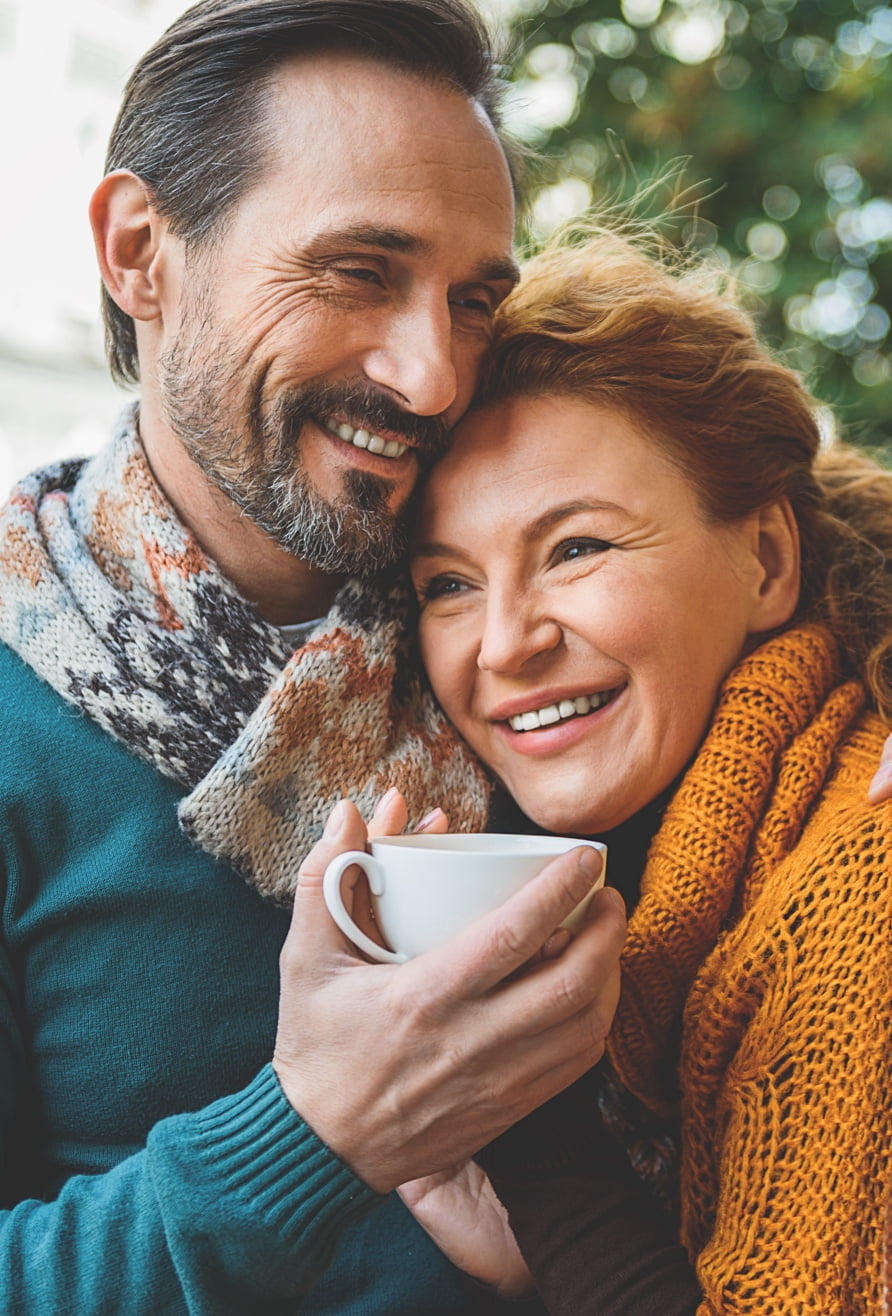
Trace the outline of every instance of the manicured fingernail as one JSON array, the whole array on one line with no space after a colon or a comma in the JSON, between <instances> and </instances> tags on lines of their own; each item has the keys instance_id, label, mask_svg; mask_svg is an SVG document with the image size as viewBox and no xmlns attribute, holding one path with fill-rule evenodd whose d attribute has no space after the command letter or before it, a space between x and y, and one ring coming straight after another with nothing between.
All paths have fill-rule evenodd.
<instances>
[{"instance_id":1,"label":"manicured fingernail","mask_svg":"<svg viewBox=\"0 0 892 1316\"><path fill-rule=\"evenodd\" d=\"M553 960L560 956L572 940L572 935L568 929L560 928L551 934L543 946L541 954L543 960Z\"/></svg>"},{"instance_id":2,"label":"manicured fingernail","mask_svg":"<svg viewBox=\"0 0 892 1316\"><path fill-rule=\"evenodd\" d=\"M325 837L332 837L338 834L344 824L346 812L346 800L341 800L332 810L327 819L324 830Z\"/></svg>"},{"instance_id":3,"label":"manicured fingernail","mask_svg":"<svg viewBox=\"0 0 892 1316\"><path fill-rule=\"evenodd\" d=\"M432 825L436 821L444 816L442 809L438 807L433 810L429 813L420 821L415 829L416 833L424 830Z\"/></svg>"},{"instance_id":4,"label":"manicured fingernail","mask_svg":"<svg viewBox=\"0 0 892 1316\"><path fill-rule=\"evenodd\" d=\"M391 787L381 798L378 802L375 808L375 815L384 809L398 796L399 792L396 787Z\"/></svg>"},{"instance_id":5,"label":"manicured fingernail","mask_svg":"<svg viewBox=\"0 0 892 1316\"><path fill-rule=\"evenodd\" d=\"M892 770L882 768L877 771L870 784L868 790L868 796L871 800L876 796L888 790L892 787Z\"/></svg>"}]
</instances>

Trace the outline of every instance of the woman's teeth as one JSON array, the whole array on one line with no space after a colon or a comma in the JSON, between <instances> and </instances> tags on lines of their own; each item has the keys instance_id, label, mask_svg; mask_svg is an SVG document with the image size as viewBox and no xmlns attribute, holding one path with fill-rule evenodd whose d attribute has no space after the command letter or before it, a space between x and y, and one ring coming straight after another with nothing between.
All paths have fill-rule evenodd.
<instances>
[{"instance_id":1,"label":"woman's teeth","mask_svg":"<svg viewBox=\"0 0 892 1316\"><path fill-rule=\"evenodd\" d=\"M573 699L565 699L535 711L526 712L507 719L514 732L530 731L553 725L573 717L585 715L599 708L609 700L613 692L606 691L589 696L578 696Z\"/></svg>"},{"instance_id":2,"label":"woman's teeth","mask_svg":"<svg viewBox=\"0 0 892 1316\"><path fill-rule=\"evenodd\" d=\"M374 454L390 458L401 457L408 449L408 445L392 440L386 440L380 436L364 429L357 429L347 423L326 419L325 426L331 433L353 446L366 449Z\"/></svg>"}]
</instances>

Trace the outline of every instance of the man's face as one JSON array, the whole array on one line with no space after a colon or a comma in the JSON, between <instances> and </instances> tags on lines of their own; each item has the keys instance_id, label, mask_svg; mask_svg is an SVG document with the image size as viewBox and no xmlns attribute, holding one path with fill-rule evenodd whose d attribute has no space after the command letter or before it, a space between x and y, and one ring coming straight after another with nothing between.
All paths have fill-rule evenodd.
<instances>
[{"instance_id":1,"label":"man's face","mask_svg":"<svg viewBox=\"0 0 892 1316\"><path fill-rule=\"evenodd\" d=\"M469 404L494 312L513 282L511 185L505 158L482 111L458 93L361 57L340 54L291 62L280 71L268 102L275 144L263 177L225 220L221 236L208 251L187 252L180 261L177 313L167 317L158 368L159 389L168 422L207 476L284 548L323 570L364 574L389 563L399 551L407 503L421 469L443 450L448 429Z\"/></svg>"}]
</instances>

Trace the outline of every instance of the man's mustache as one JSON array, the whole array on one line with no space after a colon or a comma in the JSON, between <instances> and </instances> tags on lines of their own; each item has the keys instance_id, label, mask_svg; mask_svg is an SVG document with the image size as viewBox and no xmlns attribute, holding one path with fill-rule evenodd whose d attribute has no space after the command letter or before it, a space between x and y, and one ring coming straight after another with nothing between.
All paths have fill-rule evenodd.
<instances>
[{"instance_id":1,"label":"man's mustache","mask_svg":"<svg viewBox=\"0 0 892 1316\"><path fill-rule=\"evenodd\" d=\"M307 419L322 422L329 418L345 419L353 426L375 432L383 431L408 443L417 451L427 465L443 454L448 447L449 433L443 416L420 416L400 408L392 399L365 384L309 385L294 391L281 400L278 408L282 434L288 442L295 441Z\"/></svg>"}]
</instances>

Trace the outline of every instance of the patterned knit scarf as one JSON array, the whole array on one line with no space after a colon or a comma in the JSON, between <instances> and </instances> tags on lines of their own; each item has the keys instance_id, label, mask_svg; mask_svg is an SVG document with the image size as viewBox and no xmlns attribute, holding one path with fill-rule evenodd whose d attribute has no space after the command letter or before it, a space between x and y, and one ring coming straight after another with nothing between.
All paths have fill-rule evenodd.
<instances>
[{"instance_id":1,"label":"patterned knit scarf","mask_svg":"<svg viewBox=\"0 0 892 1316\"><path fill-rule=\"evenodd\" d=\"M296 653L218 571L180 521L153 479L137 433L136 408L128 410L111 445L90 461L62 463L40 471L18 484L0 515L0 637L63 697L143 759L190 790L179 809L181 826L199 846L238 869L267 897L286 905L292 896L299 862L320 834L328 812L341 797L350 796L367 818L383 791L395 784L405 793L413 822L437 804L446 809L455 830L480 829L485 825L489 793L485 777L422 685L410 638L408 591L402 582L375 587L350 580L340 591L329 614Z\"/></svg>"}]
</instances>

